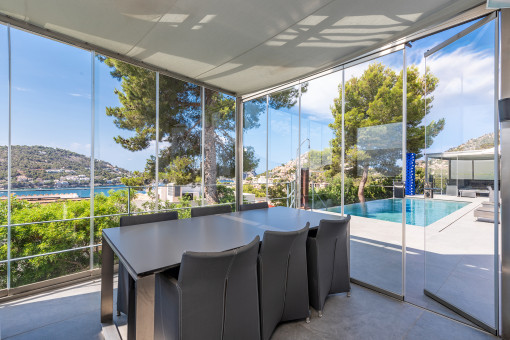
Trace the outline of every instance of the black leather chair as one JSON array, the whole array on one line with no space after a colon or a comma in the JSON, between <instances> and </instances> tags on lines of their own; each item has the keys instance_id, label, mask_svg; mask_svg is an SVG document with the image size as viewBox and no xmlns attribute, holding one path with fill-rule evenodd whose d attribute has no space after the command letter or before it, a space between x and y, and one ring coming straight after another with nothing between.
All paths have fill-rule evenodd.
<instances>
[{"instance_id":1,"label":"black leather chair","mask_svg":"<svg viewBox=\"0 0 510 340\"><path fill-rule=\"evenodd\" d=\"M300 319L306 319L309 323L309 309L306 246L309 223L303 229L292 232L265 231L259 255L259 288L261 335L262 340L269 340L279 322Z\"/></svg>"},{"instance_id":2,"label":"black leather chair","mask_svg":"<svg viewBox=\"0 0 510 340\"><path fill-rule=\"evenodd\" d=\"M127 315L129 308L128 304L130 291L134 291L134 279L129 274L123 264L119 262L118 271L117 307L117 315L120 315L121 312ZM178 212L165 212L161 213L130 216L124 216L120 218L120 227L156 222L178 219Z\"/></svg>"},{"instance_id":3,"label":"black leather chair","mask_svg":"<svg viewBox=\"0 0 510 340\"><path fill-rule=\"evenodd\" d=\"M322 313L326 298L330 294L347 292L349 297L351 288L350 283L349 251L350 215L348 215L340 220L321 220L317 231L310 232L307 241L308 278L310 305L319 312L319 317L322 317Z\"/></svg>"},{"instance_id":4,"label":"black leather chair","mask_svg":"<svg viewBox=\"0 0 510 340\"><path fill-rule=\"evenodd\" d=\"M250 244L233 250L215 253L207 253L187 252L183 254L180 268L177 279L168 272L156 275L155 292L155 339L184 339L188 340L217 339L229 340L233 339L260 340L257 276L257 260L259 245L258 235Z\"/></svg>"},{"instance_id":5,"label":"black leather chair","mask_svg":"<svg viewBox=\"0 0 510 340\"><path fill-rule=\"evenodd\" d=\"M191 217L197 217L210 215L227 213L231 213L232 209L230 205L212 205L214 206L196 207L191 208Z\"/></svg>"},{"instance_id":6,"label":"black leather chair","mask_svg":"<svg viewBox=\"0 0 510 340\"><path fill-rule=\"evenodd\" d=\"M241 204L239 207L239 211L243 211L259 209L264 209L268 208L268 203L266 202L261 202L259 203L245 204Z\"/></svg>"}]
</instances>

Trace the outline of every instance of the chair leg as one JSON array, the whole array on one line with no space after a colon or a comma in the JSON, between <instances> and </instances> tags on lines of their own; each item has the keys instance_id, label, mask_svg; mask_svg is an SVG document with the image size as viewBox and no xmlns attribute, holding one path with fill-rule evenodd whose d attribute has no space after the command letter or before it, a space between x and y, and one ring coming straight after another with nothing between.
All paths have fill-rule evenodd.
<instances>
[{"instance_id":1,"label":"chair leg","mask_svg":"<svg viewBox=\"0 0 510 340\"><path fill-rule=\"evenodd\" d=\"M322 310L319 310L318 313L319 318L322 318L323 315Z\"/></svg>"},{"instance_id":2,"label":"chair leg","mask_svg":"<svg viewBox=\"0 0 510 340\"><path fill-rule=\"evenodd\" d=\"M308 316L306 318L306 322L307 324L310 323L311 319L311 312L309 309L308 314Z\"/></svg>"},{"instance_id":3,"label":"chair leg","mask_svg":"<svg viewBox=\"0 0 510 340\"><path fill-rule=\"evenodd\" d=\"M351 297L351 291L350 289L347 293L347 297Z\"/></svg>"}]
</instances>

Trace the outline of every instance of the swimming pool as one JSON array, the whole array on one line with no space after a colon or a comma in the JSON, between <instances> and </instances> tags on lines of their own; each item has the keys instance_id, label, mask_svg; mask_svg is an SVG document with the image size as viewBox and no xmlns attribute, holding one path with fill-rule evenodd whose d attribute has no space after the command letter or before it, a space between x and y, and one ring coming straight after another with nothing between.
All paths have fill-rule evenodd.
<instances>
[{"instance_id":1,"label":"swimming pool","mask_svg":"<svg viewBox=\"0 0 510 340\"><path fill-rule=\"evenodd\" d=\"M406 224L418 226L427 226L456 211L469 204L469 202L450 201L442 200L416 199L408 198L406 201ZM363 204L359 203L345 205L344 210L345 214L394 222L402 223L402 199L396 198L386 199L370 201ZM341 206L327 208L328 211L337 212L341 212Z\"/></svg>"}]
</instances>

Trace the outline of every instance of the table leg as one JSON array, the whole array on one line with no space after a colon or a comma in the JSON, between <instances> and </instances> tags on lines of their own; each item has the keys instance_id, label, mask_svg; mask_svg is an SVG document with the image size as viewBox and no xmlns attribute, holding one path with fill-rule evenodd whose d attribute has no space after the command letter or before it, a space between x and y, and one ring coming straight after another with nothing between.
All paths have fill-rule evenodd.
<instances>
[{"instance_id":1,"label":"table leg","mask_svg":"<svg viewBox=\"0 0 510 340\"><path fill-rule=\"evenodd\" d=\"M150 275L138 278L135 283L136 287L135 298L135 308L136 312L135 321L136 323L134 331L136 334L136 339L154 339L154 316L155 294L155 274ZM128 323L128 334L132 334L133 330L130 332Z\"/></svg>"},{"instance_id":2,"label":"table leg","mask_svg":"<svg viewBox=\"0 0 510 340\"><path fill-rule=\"evenodd\" d=\"M102 257L101 280L101 323L109 323L113 322L113 281L114 259L114 254L112 249L106 240L103 239L102 250Z\"/></svg>"}]
</instances>

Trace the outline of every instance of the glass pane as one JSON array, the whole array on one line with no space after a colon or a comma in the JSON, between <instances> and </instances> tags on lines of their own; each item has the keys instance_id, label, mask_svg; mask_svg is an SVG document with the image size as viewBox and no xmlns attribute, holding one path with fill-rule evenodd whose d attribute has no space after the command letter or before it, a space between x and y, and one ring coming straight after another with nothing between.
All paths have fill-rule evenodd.
<instances>
[{"instance_id":1,"label":"glass pane","mask_svg":"<svg viewBox=\"0 0 510 340\"><path fill-rule=\"evenodd\" d=\"M180 81L170 77L160 75L159 90L160 95L159 102L159 124L160 130L159 153L159 185L158 189L159 199L159 209L166 209L183 208L201 204L202 191L201 186L201 135L202 131L201 114L201 88L193 84Z\"/></svg>"},{"instance_id":2,"label":"glass pane","mask_svg":"<svg viewBox=\"0 0 510 340\"><path fill-rule=\"evenodd\" d=\"M99 216L144 211L155 210L155 196L154 192L155 166L156 77L154 72L122 62L118 60L97 55L95 59L95 136L94 145L95 149L94 190L94 215ZM98 236L105 225L95 226L94 234Z\"/></svg>"},{"instance_id":3,"label":"glass pane","mask_svg":"<svg viewBox=\"0 0 510 340\"><path fill-rule=\"evenodd\" d=\"M205 109L203 139L204 151L204 204L208 205L213 204L218 204L235 203L235 98L226 94L205 89Z\"/></svg>"},{"instance_id":4,"label":"glass pane","mask_svg":"<svg viewBox=\"0 0 510 340\"><path fill-rule=\"evenodd\" d=\"M425 224L425 289L427 293L436 296L490 326L495 328L494 287L494 222L494 196L499 194L492 192L495 186L494 171L494 34L495 24L491 22L481 27L427 58L426 63L429 77L436 77L436 87L429 90L428 101L430 109L426 117L427 137L426 164L426 173L437 174L439 165L444 167L446 189L442 192L436 189L433 198L426 199ZM429 185L435 189L438 181L437 175L427 178Z\"/></svg>"},{"instance_id":5,"label":"glass pane","mask_svg":"<svg viewBox=\"0 0 510 340\"><path fill-rule=\"evenodd\" d=\"M66 201L87 200L90 195L90 157L91 115L90 111L91 99L91 56L90 52L22 31L11 28L12 72L12 188L16 198L12 203L13 223L19 223L19 219L14 220L14 216L30 215L31 222L59 219L68 213L65 205L57 202L62 200ZM35 209L41 213L36 215L32 210L29 214L27 209L38 204L45 204L48 209Z\"/></svg>"},{"instance_id":6,"label":"glass pane","mask_svg":"<svg viewBox=\"0 0 510 340\"><path fill-rule=\"evenodd\" d=\"M358 65L345 70L345 214L351 215L351 277L400 295L402 294L402 254L401 250L403 210L403 194L398 192L398 184L402 179L402 79L403 57L402 52L398 52ZM341 125L338 125L341 101L339 99L336 103L335 136L335 145L341 145ZM339 92L341 99L341 88Z\"/></svg>"},{"instance_id":7,"label":"glass pane","mask_svg":"<svg viewBox=\"0 0 510 340\"><path fill-rule=\"evenodd\" d=\"M17 287L62 276L84 271L89 269L90 262L89 258L90 248L78 250L55 254L42 256L34 258L16 261L11 264L11 287Z\"/></svg>"},{"instance_id":8,"label":"glass pane","mask_svg":"<svg viewBox=\"0 0 510 340\"><path fill-rule=\"evenodd\" d=\"M41 254L75 248L89 245L90 239L90 219L82 219L78 220L51 222L18 226L12 226L11 257L16 258ZM76 208L75 211L85 211L84 215L88 215L90 209L88 201L81 201L82 209ZM29 210L37 210L36 206Z\"/></svg>"},{"instance_id":9,"label":"glass pane","mask_svg":"<svg viewBox=\"0 0 510 340\"><path fill-rule=\"evenodd\" d=\"M269 99L268 140L268 163L267 190L269 202L272 206L281 206L304 207L304 205L296 202L293 205L294 198L290 197L293 192L296 193L297 168L304 165L300 163L299 152L299 106L297 105L299 93L299 88L295 87L270 95Z\"/></svg>"},{"instance_id":10,"label":"glass pane","mask_svg":"<svg viewBox=\"0 0 510 340\"><path fill-rule=\"evenodd\" d=\"M305 206L315 209L332 208L327 210L340 213L341 209L341 149L334 145L334 134L335 118L339 119L338 123L341 128L341 107L338 116L336 103L339 94L338 90L342 80L342 73L338 72L310 81L302 87L301 110L301 138L302 142L301 149L303 167L302 174L304 183L307 175L310 183L304 186L309 188L308 194L303 193L308 202L303 202Z\"/></svg>"},{"instance_id":11,"label":"glass pane","mask_svg":"<svg viewBox=\"0 0 510 340\"><path fill-rule=\"evenodd\" d=\"M266 179L267 161L267 96L244 103L243 111L244 115L243 130L243 201L246 203L253 203L261 201L266 201L266 193L267 183Z\"/></svg>"},{"instance_id":12,"label":"glass pane","mask_svg":"<svg viewBox=\"0 0 510 340\"><path fill-rule=\"evenodd\" d=\"M8 185L8 160L7 153L9 124L8 123L8 88L9 84L8 79L8 58L7 27L0 24L0 123L0 211L0 261L7 259L7 227L2 227L7 225L8 213L8 199L7 195ZM0 264L0 289L6 288L7 282L7 264Z\"/></svg>"}]
</instances>

